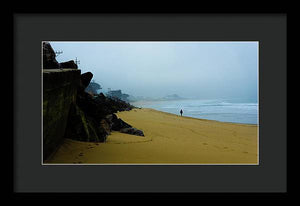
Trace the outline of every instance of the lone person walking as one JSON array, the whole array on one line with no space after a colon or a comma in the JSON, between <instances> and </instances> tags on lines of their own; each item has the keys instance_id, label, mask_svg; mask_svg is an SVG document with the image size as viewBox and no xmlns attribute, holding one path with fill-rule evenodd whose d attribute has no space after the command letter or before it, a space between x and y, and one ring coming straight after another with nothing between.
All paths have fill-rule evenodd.
<instances>
[{"instance_id":1,"label":"lone person walking","mask_svg":"<svg viewBox=\"0 0 300 206\"><path fill-rule=\"evenodd\" d=\"M180 111L181 117L183 113L183 112L182 108Z\"/></svg>"}]
</instances>

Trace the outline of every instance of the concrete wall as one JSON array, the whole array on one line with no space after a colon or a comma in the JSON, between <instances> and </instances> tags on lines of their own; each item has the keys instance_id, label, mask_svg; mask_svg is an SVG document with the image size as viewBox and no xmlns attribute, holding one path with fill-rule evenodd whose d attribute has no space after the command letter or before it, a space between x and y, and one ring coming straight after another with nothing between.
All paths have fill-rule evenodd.
<instances>
[{"instance_id":1,"label":"concrete wall","mask_svg":"<svg viewBox=\"0 0 300 206\"><path fill-rule=\"evenodd\" d=\"M77 89L79 85L80 81L80 77L81 71L77 69L62 69L64 70L56 69L44 69L43 72L43 158L47 159L51 153L53 153L57 147L63 139L65 132L69 111L70 105L76 101Z\"/></svg>"}]
</instances>

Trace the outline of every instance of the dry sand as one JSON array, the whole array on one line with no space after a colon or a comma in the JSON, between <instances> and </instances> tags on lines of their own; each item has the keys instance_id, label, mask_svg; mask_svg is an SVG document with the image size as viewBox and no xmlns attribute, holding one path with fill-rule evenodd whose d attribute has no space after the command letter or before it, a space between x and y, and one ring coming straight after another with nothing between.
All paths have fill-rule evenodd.
<instances>
[{"instance_id":1,"label":"dry sand","mask_svg":"<svg viewBox=\"0 0 300 206\"><path fill-rule=\"evenodd\" d=\"M134 109L134 110L117 113L117 116L121 118L128 123L137 128L143 130L145 137L136 136L115 132L108 136L106 143L98 143L82 142L66 139L58 150L46 163L72 163L112 164L118 163L123 164L202 164L258 164L258 125L228 123L185 117L158 111L151 109Z\"/></svg>"}]
</instances>

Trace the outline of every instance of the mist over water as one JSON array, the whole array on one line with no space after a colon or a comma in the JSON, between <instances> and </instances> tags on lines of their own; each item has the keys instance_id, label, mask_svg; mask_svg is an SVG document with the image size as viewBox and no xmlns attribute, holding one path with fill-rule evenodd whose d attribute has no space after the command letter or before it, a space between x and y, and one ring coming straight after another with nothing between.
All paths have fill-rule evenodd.
<instances>
[{"instance_id":1,"label":"mist over water","mask_svg":"<svg viewBox=\"0 0 300 206\"><path fill-rule=\"evenodd\" d=\"M199 118L210 119L222 121L257 124L258 103L258 42L49 42L55 51L64 51L57 58L58 62L73 60L77 57L80 61L79 68L83 72L93 72L93 79L101 85L103 93L107 92L109 88L113 90L121 89L123 93L136 97L159 98L174 94L187 99L187 100L153 102L153 104L147 104L148 107L172 113L179 114L180 109L184 109L184 115Z\"/></svg>"},{"instance_id":2,"label":"mist over water","mask_svg":"<svg viewBox=\"0 0 300 206\"><path fill-rule=\"evenodd\" d=\"M208 100L190 99L188 100L160 101L146 102L136 102L132 104L136 106L144 108L152 108L161 111L175 114L180 116L179 112L181 108L183 111L183 116L185 116L203 119L214 120L225 122L241 123L250 124L258 124L258 104L254 102L241 102L234 99L230 100L218 99Z\"/></svg>"}]
</instances>

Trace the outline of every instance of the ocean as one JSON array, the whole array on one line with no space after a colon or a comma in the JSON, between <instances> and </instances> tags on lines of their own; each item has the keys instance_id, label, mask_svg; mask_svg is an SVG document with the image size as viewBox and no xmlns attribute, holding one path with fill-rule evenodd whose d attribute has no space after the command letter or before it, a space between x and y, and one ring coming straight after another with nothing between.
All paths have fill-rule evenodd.
<instances>
[{"instance_id":1,"label":"ocean","mask_svg":"<svg viewBox=\"0 0 300 206\"><path fill-rule=\"evenodd\" d=\"M203 119L214 120L225 122L239 123L252 124L258 124L258 103L252 102L242 102L234 100L226 100L222 99L206 100L189 99L187 100L182 100L160 101L143 101L130 103L133 105L138 107L155 109L161 111L179 115L181 114L179 112L181 108L183 111L183 116L185 116Z\"/></svg>"}]
</instances>

